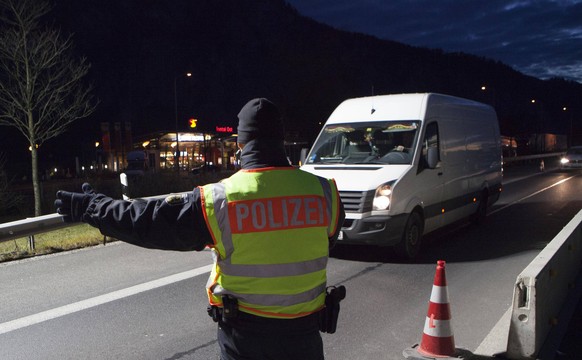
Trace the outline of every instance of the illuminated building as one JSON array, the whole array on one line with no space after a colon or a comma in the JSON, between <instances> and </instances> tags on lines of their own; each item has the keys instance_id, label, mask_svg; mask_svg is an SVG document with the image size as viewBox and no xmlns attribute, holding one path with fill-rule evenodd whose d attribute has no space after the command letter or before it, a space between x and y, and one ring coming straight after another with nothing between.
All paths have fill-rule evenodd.
<instances>
[{"instance_id":1,"label":"illuminated building","mask_svg":"<svg viewBox=\"0 0 582 360\"><path fill-rule=\"evenodd\" d=\"M209 166L216 166L222 169L233 169L235 165L235 155L237 147L236 140L236 136L231 133L213 132L179 132L179 138L178 136L180 156L178 157L181 170L190 170L204 165ZM171 169L175 167L176 149L176 132L158 132L135 138L133 149L142 149L148 153L150 160L149 169Z\"/></svg>"}]
</instances>

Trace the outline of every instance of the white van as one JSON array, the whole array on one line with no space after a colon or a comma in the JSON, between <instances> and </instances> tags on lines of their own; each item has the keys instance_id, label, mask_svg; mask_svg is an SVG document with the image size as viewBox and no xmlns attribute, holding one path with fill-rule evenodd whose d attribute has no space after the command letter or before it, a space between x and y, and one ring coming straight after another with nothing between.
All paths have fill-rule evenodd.
<instances>
[{"instance_id":1,"label":"white van","mask_svg":"<svg viewBox=\"0 0 582 360\"><path fill-rule=\"evenodd\" d=\"M487 208L499 198L502 185L502 165L501 142L498 122L494 109L488 105L465 99L433 93L373 96L346 100L337 107L328 119L300 169L336 180L347 216L338 242L393 246L399 255L413 259L420 251L422 235L464 218L474 216L477 221L486 215Z\"/></svg>"}]
</instances>

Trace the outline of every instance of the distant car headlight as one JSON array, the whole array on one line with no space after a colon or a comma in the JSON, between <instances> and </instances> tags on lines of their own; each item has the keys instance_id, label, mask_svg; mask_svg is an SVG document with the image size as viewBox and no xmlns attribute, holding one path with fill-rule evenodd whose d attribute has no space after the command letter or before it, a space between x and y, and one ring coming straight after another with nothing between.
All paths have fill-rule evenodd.
<instances>
[{"instance_id":1,"label":"distant car headlight","mask_svg":"<svg viewBox=\"0 0 582 360\"><path fill-rule=\"evenodd\" d=\"M569 159L567 158L563 158L560 160L561 164L564 164L569 163Z\"/></svg>"},{"instance_id":2,"label":"distant car headlight","mask_svg":"<svg viewBox=\"0 0 582 360\"><path fill-rule=\"evenodd\" d=\"M391 201L392 189L392 183L387 183L379 186L376 190L375 195L373 201L373 210L385 210L389 209Z\"/></svg>"}]
</instances>

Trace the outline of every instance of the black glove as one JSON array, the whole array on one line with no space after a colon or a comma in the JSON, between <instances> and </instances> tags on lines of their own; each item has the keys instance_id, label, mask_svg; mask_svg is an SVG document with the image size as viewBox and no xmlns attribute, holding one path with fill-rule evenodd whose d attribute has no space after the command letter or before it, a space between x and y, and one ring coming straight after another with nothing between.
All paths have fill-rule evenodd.
<instances>
[{"instance_id":1,"label":"black glove","mask_svg":"<svg viewBox=\"0 0 582 360\"><path fill-rule=\"evenodd\" d=\"M93 189L89 183L84 183L82 186L83 193L78 193L63 191L57 191L56 195L56 199L54 203L58 214L64 215L64 222L80 222L83 220L83 216L90 202L96 195Z\"/></svg>"}]
</instances>

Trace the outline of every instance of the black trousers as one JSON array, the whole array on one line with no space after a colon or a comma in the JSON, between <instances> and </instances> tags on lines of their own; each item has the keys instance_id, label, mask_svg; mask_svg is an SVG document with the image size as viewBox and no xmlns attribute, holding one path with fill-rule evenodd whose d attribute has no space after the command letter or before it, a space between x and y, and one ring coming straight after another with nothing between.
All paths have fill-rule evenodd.
<instances>
[{"instance_id":1,"label":"black trousers","mask_svg":"<svg viewBox=\"0 0 582 360\"><path fill-rule=\"evenodd\" d=\"M221 360L324 360L323 344L318 325L319 314L314 314L298 319L272 319L255 316L240 312L236 319L225 322L219 319L218 334L218 340L221 352Z\"/></svg>"}]
</instances>

